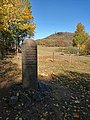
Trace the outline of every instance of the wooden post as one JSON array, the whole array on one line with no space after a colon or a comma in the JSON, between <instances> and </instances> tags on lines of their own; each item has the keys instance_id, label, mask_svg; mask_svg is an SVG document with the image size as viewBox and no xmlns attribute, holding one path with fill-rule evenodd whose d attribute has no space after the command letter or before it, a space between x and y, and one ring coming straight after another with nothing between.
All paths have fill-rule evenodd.
<instances>
[{"instance_id":1,"label":"wooden post","mask_svg":"<svg viewBox=\"0 0 90 120\"><path fill-rule=\"evenodd\" d=\"M54 61L54 51L53 53L53 63Z\"/></svg>"}]
</instances>

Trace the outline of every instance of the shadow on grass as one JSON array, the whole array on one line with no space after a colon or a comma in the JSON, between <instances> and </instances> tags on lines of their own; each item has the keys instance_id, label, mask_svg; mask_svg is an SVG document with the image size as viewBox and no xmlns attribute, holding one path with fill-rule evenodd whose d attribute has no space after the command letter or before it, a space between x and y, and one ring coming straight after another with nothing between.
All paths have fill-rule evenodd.
<instances>
[{"instance_id":1,"label":"shadow on grass","mask_svg":"<svg viewBox=\"0 0 90 120\"><path fill-rule=\"evenodd\" d=\"M11 85L16 83L19 82L20 82L21 78L21 71L18 67L17 64L13 63L12 63L11 59L14 58L12 56L14 55L10 55L6 56L3 60L0 60L0 97L2 95L3 97L5 93L6 95L9 88L10 85L11 87Z\"/></svg>"},{"instance_id":2,"label":"shadow on grass","mask_svg":"<svg viewBox=\"0 0 90 120\"><path fill-rule=\"evenodd\" d=\"M90 118L90 78L90 74L85 73L81 73L69 71L65 71L65 74L59 74L57 75L53 74L49 77L39 77L39 80L43 81L47 84L51 86L52 90L51 89L52 96L47 98L43 102L37 103L33 102L30 108L26 107L25 109L23 106L19 106L20 102L18 105L19 107L10 106L8 105L8 101L13 93L15 92L12 88L13 85L18 83L19 85L19 78L21 74L21 70L19 69L18 69L17 65L12 63L10 60L5 59L2 61L0 61L0 98L1 96L0 103L0 118L3 119L9 118L9 119L13 120L17 117L18 119L24 117L22 118L26 118L29 120L31 119L36 120L41 120L41 118L48 120L64 120L62 119L71 120L77 119L80 120L89 120ZM21 91L17 91L17 93L19 92Z\"/></svg>"},{"instance_id":3,"label":"shadow on grass","mask_svg":"<svg viewBox=\"0 0 90 120\"><path fill-rule=\"evenodd\" d=\"M65 74L53 75L52 76L52 81L61 85L62 85L67 88L73 90L73 92L79 91L77 92L81 91L88 90L90 90L90 74L86 73L81 73L70 71L65 71Z\"/></svg>"}]
</instances>

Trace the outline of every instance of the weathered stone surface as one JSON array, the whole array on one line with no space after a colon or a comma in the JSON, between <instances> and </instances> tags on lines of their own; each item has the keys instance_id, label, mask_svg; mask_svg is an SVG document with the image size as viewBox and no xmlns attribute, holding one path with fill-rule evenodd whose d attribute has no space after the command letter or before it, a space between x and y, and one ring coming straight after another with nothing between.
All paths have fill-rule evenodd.
<instances>
[{"instance_id":1,"label":"weathered stone surface","mask_svg":"<svg viewBox=\"0 0 90 120\"><path fill-rule=\"evenodd\" d=\"M38 85L37 78L37 45L35 41L33 40L25 40L23 44L22 51L22 75L23 85L26 89L27 88L37 89Z\"/></svg>"},{"instance_id":2,"label":"weathered stone surface","mask_svg":"<svg viewBox=\"0 0 90 120\"><path fill-rule=\"evenodd\" d=\"M13 106L14 105L18 102L18 97L16 96L12 96L9 101L9 105Z\"/></svg>"},{"instance_id":3,"label":"weathered stone surface","mask_svg":"<svg viewBox=\"0 0 90 120\"><path fill-rule=\"evenodd\" d=\"M31 107L31 100L27 95L23 94L21 97L21 100L25 107L25 108L30 107Z\"/></svg>"},{"instance_id":4,"label":"weathered stone surface","mask_svg":"<svg viewBox=\"0 0 90 120\"><path fill-rule=\"evenodd\" d=\"M22 89L22 84L16 84L18 85L14 84L12 87L13 90L18 90Z\"/></svg>"},{"instance_id":5,"label":"weathered stone surface","mask_svg":"<svg viewBox=\"0 0 90 120\"><path fill-rule=\"evenodd\" d=\"M26 111L27 112L23 112L22 116L22 120L30 120L30 113Z\"/></svg>"},{"instance_id":6,"label":"weathered stone surface","mask_svg":"<svg viewBox=\"0 0 90 120\"><path fill-rule=\"evenodd\" d=\"M38 89L42 91L49 91L49 86L42 82L38 82Z\"/></svg>"},{"instance_id":7,"label":"weathered stone surface","mask_svg":"<svg viewBox=\"0 0 90 120\"><path fill-rule=\"evenodd\" d=\"M36 92L33 97L34 100L38 102L42 101L42 97L40 92Z\"/></svg>"}]
</instances>

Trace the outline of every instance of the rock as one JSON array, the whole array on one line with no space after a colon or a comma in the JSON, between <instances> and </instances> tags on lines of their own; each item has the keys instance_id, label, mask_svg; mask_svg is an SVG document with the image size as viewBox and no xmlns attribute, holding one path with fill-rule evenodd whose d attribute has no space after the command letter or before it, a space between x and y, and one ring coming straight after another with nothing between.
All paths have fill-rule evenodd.
<instances>
[{"instance_id":1,"label":"rock","mask_svg":"<svg viewBox=\"0 0 90 120\"><path fill-rule=\"evenodd\" d=\"M0 76L3 76L4 74L4 72L0 72Z\"/></svg>"},{"instance_id":2,"label":"rock","mask_svg":"<svg viewBox=\"0 0 90 120\"><path fill-rule=\"evenodd\" d=\"M30 113L28 112L24 112L22 115L22 120L30 120Z\"/></svg>"},{"instance_id":3,"label":"rock","mask_svg":"<svg viewBox=\"0 0 90 120\"><path fill-rule=\"evenodd\" d=\"M40 92L35 92L34 96L33 94L33 99L38 102L42 101L42 97Z\"/></svg>"},{"instance_id":4,"label":"rock","mask_svg":"<svg viewBox=\"0 0 90 120\"><path fill-rule=\"evenodd\" d=\"M59 106L58 102L57 104L55 104L56 107L60 107Z\"/></svg>"},{"instance_id":5,"label":"rock","mask_svg":"<svg viewBox=\"0 0 90 120\"><path fill-rule=\"evenodd\" d=\"M13 90L18 90L22 89L22 85L20 84L16 84L12 85L12 87Z\"/></svg>"},{"instance_id":6,"label":"rock","mask_svg":"<svg viewBox=\"0 0 90 120\"><path fill-rule=\"evenodd\" d=\"M79 119L80 118L79 113L73 113L73 117Z\"/></svg>"},{"instance_id":7,"label":"rock","mask_svg":"<svg viewBox=\"0 0 90 120\"><path fill-rule=\"evenodd\" d=\"M42 82L39 82L38 85L39 90L44 91L49 91L49 86Z\"/></svg>"},{"instance_id":8,"label":"rock","mask_svg":"<svg viewBox=\"0 0 90 120\"><path fill-rule=\"evenodd\" d=\"M75 103L79 104L81 102L79 100L75 100Z\"/></svg>"},{"instance_id":9,"label":"rock","mask_svg":"<svg viewBox=\"0 0 90 120\"><path fill-rule=\"evenodd\" d=\"M42 93L44 94L43 95L45 99L48 99L53 96L52 95L50 92L46 91Z\"/></svg>"},{"instance_id":10,"label":"rock","mask_svg":"<svg viewBox=\"0 0 90 120\"><path fill-rule=\"evenodd\" d=\"M22 101L25 107L30 107L31 105L31 100L27 95L23 94L21 97L21 101Z\"/></svg>"},{"instance_id":11,"label":"rock","mask_svg":"<svg viewBox=\"0 0 90 120\"><path fill-rule=\"evenodd\" d=\"M47 120L45 118L41 118L41 120Z\"/></svg>"},{"instance_id":12,"label":"rock","mask_svg":"<svg viewBox=\"0 0 90 120\"><path fill-rule=\"evenodd\" d=\"M48 116L48 112L47 111L44 113L43 114L44 117Z\"/></svg>"},{"instance_id":13,"label":"rock","mask_svg":"<svg viewBox=\"0 0 90 120\"><path fill-rule=\"evenodd\" d=\"M14 120L15 119L14 112L11 112L9 116L9 120Z\"/></svg>"},{"instance_id":14,"label":"rock","mask_svg":"<svg viewBox=\"0 0 90 120\"><path fill-rule=\"evenodd\" d=\"M17 96L19 96L19 92L17 92Z\"/></svg>"},{"instance_id":15,"label":"rock","mask_svg":"<svg viewBox=\"0 0 90 120\"><path fill-rule=\"evenodd\" d=\"M19 120L24 120L21 118L19 118ZM18 118L16 119L18 120Z\"/></svg>"},{"instance_id":16,"label":"rock","mask_svg":"<svg viewBox=\"0 0 90 120\"><path fill-rule=\"evenodd\" d=\"M27 101L25 104L26 109L27 107L31 107L31 101Z\"/></svg>"},{"instance_id":17,"label":"rock","mask_svg":"<svg viewBox=\"0 0 90 120\"><path fill-rule=\"evenodd\" d=\"M16 104L18 101L18 97L16 96L12 96L11 98L10 96L9 105L13 106L11 105L16 105Z\"/></svg>"}]
</instances>

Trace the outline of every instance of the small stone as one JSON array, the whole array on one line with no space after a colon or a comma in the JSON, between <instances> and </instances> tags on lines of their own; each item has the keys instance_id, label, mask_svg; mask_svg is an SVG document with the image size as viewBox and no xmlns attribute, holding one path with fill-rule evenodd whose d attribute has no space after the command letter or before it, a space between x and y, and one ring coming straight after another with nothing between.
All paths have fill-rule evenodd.
<instances>
[{"instance_id":1,"label":"small stone","mask_svg":"<svg viewBox=\"0 0 90 120\"><path fill-rule=\"evenodd\" d=\"M75 118L79 118L79 114L77 113L73 113L73 117Z\"/></svg>"},{"instance_id":2,"label":"small stone","mask_svg":"<svg viewBox=\"0 0 90 120\"><path fill-rule=\"evenodd\" d=\"M49 91L49 86L42 82L39 82L38 84L38 88L42 91Z\"/></svg>"},{"instance_id":3,"label":"small stone","mask_svg":"<svg viewBox=\"0 0 90 120\"><path fill-rule=\"evenodd\" d=\"M74 108L77 108L77 106L74 106Z\"/></svg>"},{"instance_id":4,"label":"small stone","mask_svg":"<svg viewBox=\"0 0 90 120\"><path fill-rule=\"evenodd\" d=\"M67 111L70 111L70 108L68 108Z\"/></svg>"},{"instance_id":5,"label":"small stone","mask_svg":"<svg viewBox=\"0 0 90 120\"><path fill-rule=\"evenodd\" d=\"M50 115L54 114L52 113L54 112L49 112Z\"/></svg>"},{"instance_id":6,"label":"small stone","mask_svg":"<svg viewBox=\"0 0 90 120\"><path fill-rule=\"evenodd\" d=\"M24 120L21 118L19 118L19 120Z\"/></svg>"},{"instance_id":7,"label":"small stone","mask_svg":"<svg viewBox=\"0 0 90 120\"><path fill-rule=\"evenodd\" d=\"M33 96L33 99L38 102L42 101L41 93L40 92L36 92Z\"/></svg>"},{"instance_id":8,"label":"small stone","mask_svg":"<svg viewBox=\"0 0 90 120\"><path fill-rule=\"evenodd\" d=\"M88 105L88 108L90 108L90 105Z\"/></svg>"},{"instance_id":9,"label":"small stone","mask_svg":"<svg viewBox=\"0 0 90 120\"><path fill-rule=\"evenodd\" d=\"M67 105L67 102L65 100L65 105Z\"/></svg>"},{"instance_id":10,"label":"small stone","mask_svg":"<svg viewBox=\"0 0 90 120\"><path fill-rule=\"evenodd\" d=\"M4 97L1 99L5 101L8 99Z\"/></svg>"},{"instance_id":11,"label":"small stone","mask_svg":"<svg viewBox=\"0 0 90 120\"><path fill-rule=\"evenodd\" d=\"M58 102L57 104L53 104L54 106L59 107Z\"/></svg>"},{"instance_id":12,"label":"small stone","mask_svg":"<svg viewBox=\"0 0 90 120\"><path fill-rule=\"evenodd\" d=\"M47 120L45 118L41 118L41 120Z\"/></svg>"},{"instance_id":13,"label":"small stone","mask_svg":"<svg viewBox=\"0 0 90 120\"><path fill-rule=\"evenodd\" d=\"M23 113L22 116L22 120L30 120L30 113L27 111Z\"/></svg>"},{"instance_id":14,"label":"small stone","mask_svg":"<svg viewBox=\"0 0 90 120\"><path fill-rule=\"evenodd\" d=\"M45 104L45 107L47 107L47 104Z\"/></svg>"},{"instance_id":15,"label":"small stone","mask_svg":"<svg viewBox=\"0 0 90 120\"><path fill-rule=\"evenodd\" d=\"M17 93L17 96L19 96L19 93Z\"/></svg>"},{"instance_id":16,"label":"small stone","mask_svg":"<svg viewBox=\"0 0 90 120\"><path fill-rule=\"evenodd\" d=\"M27 107L31 107L31 101L27 101L25 104L26 109Z\"/></svg>"},{"instance_id":17,"label":"small stone","mask_svg":"<svg viewBox=\"0 0 90 120\"><path fill-rule=\"evenodd\" d=\"M48 114L47 110L44 114L43 112L43 116L46 117Z\"/></svg>"},{"instance_id":18,"label":"small stone","mask_svg":"<svg viewBox=\"0 0 90 120\"><path fill-rule=\"evenodd\" d=\"M21 104L22 106L25 105L25 107L30 107L31 105L31 99L25 94L24 93L21 97L22 103Z\"/></svg>"},{"instance_id":19,"label":"small stone","mask_svg":"<svg viewBox=\"0 0 90 120\"><path fill-rule=\"evenodd\" d=\"M10 112L9 119L12 120L14 119L14 112Z\"/></svg>"},{"instance_id":20,"label":"small stone","mask_svg":"<svg viewBox=\"0 0 90 120\"><path fill-rule=\"evenodd\" d=\"M15 117L15 120L18 120L18 117Z\"/></svg>"},{"instance_id":21,"label":"small stone","mask_svg":"<svg viewBox=\"0 0 90 120\"><path fill-rule=\"evenodd\" d=\"M18 101L18 97L16 96L12 96L9 101L10 106L11 105L15 105Z\"/></svg>"},{"instance_id":22,"label":"small stone","mask_svg":"<svg viewBox=\"0 0 90 120\"><path fill-rule=\"evenodd\" d=\"M88 114L86 112L82 112L84 116L85 115Z\"/></svg>"},{"instance_id":23,"label":"small stone","mask_svg":"<svg viewBox=\"0 0 90 120\"><path fill-rule=\"evenodd\" d=\"M90 101L88 100L87 98L86 102Z\"/></svg>"},{"instance_id":24,"label":"small stone","mask_svg":"<svg viewBox=\"0 0 90 120\"><path fill-rule=\"evenodd\" d=\"M81 102L77 100L74 102L77 103L77 104Z\"/></svg>"},{"instance_id":25,"label":"small stone","mask_svg":"<svg viewBox=\"0 0 90 120\"><path fill-rule=\"evenodd\" d=\"M72 97L71 95L71 99L74 99L73 95Z\"/></svg>"},{"instance_id":26,"label":"small stone","mask_svg":"<svg viewBox=\"0 0 90 120\"><path fill-rule=\"evenodd\" d=\"M12 89L16 90L20 90L22 88L21 84L14 84L12 87Z\"/></svg>"},{"instance_id":27,"label":"small stone","mask_svg":"<svg viewBox=\"0 0 90 120\"><path fill-rule=\"evenodd\" d=\"M65 106L63 106L61 107L65 109Z\"/></svg>"},{"instance_id":28,"label":"small stone","mask_svg":"<svg viewBox=\"0 0 90 120\"><path fill-rule=\"evenodd\" d=\"M18 104L19 107L22 105Z\"/></svg>"},{"instance_id":29,"label":"small stone","mask_svg":"<svg viewBox=\"0 0 90 120\"><path fill-rule=\"evenodd\" d=\"M23 106L25 104L22 103L21 105Z\"/></svg>"},{"instance_id":30,"label":"small stone","mask_svg":"<svg viewBox=\"0 0 90 120\"><path fill-rule=\"evenodd\" d=\"M6 118L6 120L9 120L9 118Z\"/></svg>"}]
</instances>

